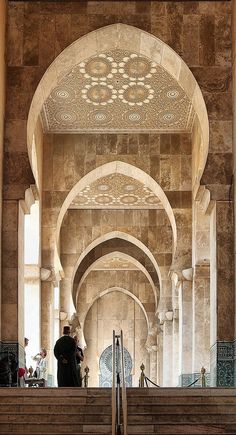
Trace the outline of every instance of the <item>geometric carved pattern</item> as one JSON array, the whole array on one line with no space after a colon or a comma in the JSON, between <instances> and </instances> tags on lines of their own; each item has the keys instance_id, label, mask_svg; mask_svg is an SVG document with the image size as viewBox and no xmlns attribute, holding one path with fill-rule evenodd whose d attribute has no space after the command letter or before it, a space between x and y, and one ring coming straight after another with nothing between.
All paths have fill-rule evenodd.
<instances>
[{"instance_id":1,"label":"geometric carved pattern","mask_svg":"<svg viewBox=\"0 0 236 435\"><path fill-rule=\"evenodd\" d=\"M103 351L100 357L99 364L100 373L99 386L102 387L111 387L112 385L112 345L110 345ZM124 364L125 378L125 382L127 387L131 387L132 385L132 378L131 374L132 366L132 359L129 352L128 352L126 348L124 348ZM120 367L118 369L120 372Z\"/></svg>"},{"instance_id":2,"label":"geometric carved pattern","mask_svg":"<svg viewBox=\"0 0 236 435\"><path fill-rule=\"evenodd\" d=\"M158 197L154 195L152 191L142 183L133 178L120 174L117 173L102 177L84 188L75 198L69 208L76 209L74 208L83 209L96 208L117 209L122 208L137 209L141 208L152 209L162 209L163 207Z\"/></svg>"},{"instance_id":3,"label":"geometric carved pattern","mask_svg":"<svg viewBox=\"0 0 236 435\"><path fill-rule=\"evenodd\" d=\"M191 130L194 113L191 102L179 84L159 65L140 55L123 50L115 50L105 53L101 53L88 59L76 66L62 79L60 83L51 93L44 104L41 116L45 131L56 132L111 131L130 131L135 130L146 131L171 131L182 132Z\"/></svg>"},{"instance_id":4,"label":"geometric carved pattern","mask_svg":"<svg viewBox=\"0 0 236 435\"><path fill-rule=\"evenodd\" d=\"M136 270L138 269L131 261L124 257L123 257L121 253L117 253L115 251L113 255L108 258L102 258L96 262L96 264L93 269L94 270Z\"/></svg>"},{"instance_id":5,"label":"geometric carved pattern","mask_svg":"<svg viewBox=\"0 0 236 435\"><path fill-rule=\"evenodd\" d=\"M230 387L234 386L234 342L216 342L211 348L211 376L212 374L211 384L212 386L223 387Z\"/></svg>"}]
</instances>

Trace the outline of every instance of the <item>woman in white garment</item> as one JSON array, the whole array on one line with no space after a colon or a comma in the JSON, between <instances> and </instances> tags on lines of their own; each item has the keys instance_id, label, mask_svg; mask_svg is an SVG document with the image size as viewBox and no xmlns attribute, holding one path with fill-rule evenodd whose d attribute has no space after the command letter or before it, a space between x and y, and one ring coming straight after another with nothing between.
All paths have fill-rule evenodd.
<instances>
[{"instance_id":1,"label":"woman in white garment","mask_svg":"<svg viewBox=\"0 0 236 435\"><path fill-rule=\"evenodd\" d=\"M33 360L37 361L36 370L38 380L39 379L44 379L45 383L45 386L47 386L47 360L46 358L47 354L47 350L44 348L42 348L40 352L33 357Z\"/></svg>"}]
</instances>

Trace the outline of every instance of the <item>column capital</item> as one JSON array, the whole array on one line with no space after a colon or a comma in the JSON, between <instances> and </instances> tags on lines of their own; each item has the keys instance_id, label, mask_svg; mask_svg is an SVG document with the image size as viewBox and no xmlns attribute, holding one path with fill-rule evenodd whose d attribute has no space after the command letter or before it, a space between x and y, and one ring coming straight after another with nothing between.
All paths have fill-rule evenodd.
<instances>
[{"instance_id":1,"label":"column capital","mask_svg":"<svg viewBox=\"0 0 236 435\"><path fill-rule=\"evenodd\" d=\"M159 312L158 317L160 321L160 323L161 325L165 323L166 322L172 322L174 317L174 313L173 310L164 311L164 310Z\"/></svg>"},{"instance_id":2,"label":"column capital","mask_svg":"<svg viewBox=\"0 0 236 435\"><path fill-rule=\"evenodd\" d=\"M56 272L54 267L41 267L40 271L40 275L41 281L46 281L53 282L53 283L56 287L61 279L61 278L60 274Z\"/></svg>"}]
</instances>

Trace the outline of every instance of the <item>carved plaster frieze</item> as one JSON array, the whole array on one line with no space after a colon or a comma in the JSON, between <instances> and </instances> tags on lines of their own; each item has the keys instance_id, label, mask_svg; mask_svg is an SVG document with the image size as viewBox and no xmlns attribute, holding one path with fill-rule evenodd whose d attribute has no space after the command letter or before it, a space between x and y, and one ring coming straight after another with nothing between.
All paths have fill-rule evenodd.
<instances>
[{"instance_id":1,"label":"carved plaster frieze","mask_svg":"<svg viewBox=\"0 0 236 435\"><path fill-rule=\"evenodd\" d=\"M115 131L131 131L135 130L144 131L182 132L191 131L193 122L194 114L192 103L182 88L172 76L160 65L139 54L126 50L116 49L93 56L75 66L61 81L59 85L54 88L44 104L41 116L45 132L67 132L98 131L104 132Z\"/></svg>"},{"instance_id":2,"label":"carved plaster frieze","mask_svg":"<svg viewBox=\"0 0 236 435\"><path fill-rule=\"evenodd\" d=\"M74 199L70 206L71 209L77 209L90 208L94 209L103 207L111 209L127 208L129 209L133 208L148 209L162 209L163 207L158 197L144 184L132 177L117 173L115 173L98 179L84 188Z\"/></svg>"}]
</instances>

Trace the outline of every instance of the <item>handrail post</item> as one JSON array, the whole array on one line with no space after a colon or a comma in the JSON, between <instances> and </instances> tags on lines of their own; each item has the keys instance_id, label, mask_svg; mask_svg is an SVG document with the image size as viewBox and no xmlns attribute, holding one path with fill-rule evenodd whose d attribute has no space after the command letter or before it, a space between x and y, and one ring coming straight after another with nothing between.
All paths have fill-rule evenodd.
<instances>
[{"instance_id":1,"label":"handrail post","mask_svg":"<svg viewBox=\"0 0 236 435\"><path fill-rule=\"evenodd\" d=\"M88 376L89 371L89 367L87 365L84 370L85 371L84 382L84 387L87 388L88 386L88 382L89 374Z\"/></svg>"},{"instance_id":2,"label":"handrail post","mask_svg":"<svg viewBox=\"0 0 236 435\"><path fill-rule=\"evenodd\" d=\"M206 378L205 374L206 370L203 366L201 369L201 376L200 380L201 384L201 387L205 388L206 386Z\"/></svg>"},{"instance_id":3,"label":"handrail post","mask_svg":"<svg viewBox=\"0 0 236 435\"><path fill-rule=\"evenodd\" d=\"M142 363L140 367L141 371L141 374L139 380L139 387L144 388L145 375L144 373L145 367L143 363Z\"/></svg>"},{"instance_id":4,"label":"handrail post","mask_svg":"<svg viewBox=\"0 0 236 435\"><path fill-rule=\"evenodd\" d=\"M116 433L116 357L115 338L115 332L113 329L113 336L112 355L112 377L113 375L112 384L112 435L115 435Z\"/></svg>"},{"instance_id":5,"label":"handrail post","mask_svg":"<svg viewBox=\"0 0 236 435\"><path fill-rule=\"evenodd\" d=\"M123 421L123 435L127 435L127 396L126 392L125 373L125 366L124 353L123 336L123 332L121 329L121 366L122 386L122 401Z\"/></svg>"}]
</instances>

